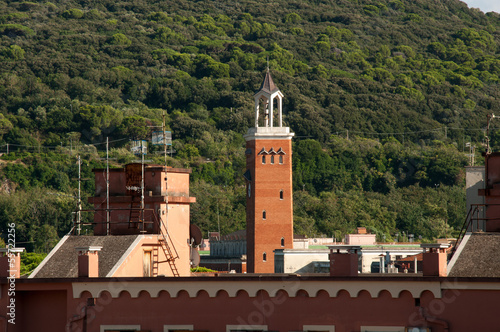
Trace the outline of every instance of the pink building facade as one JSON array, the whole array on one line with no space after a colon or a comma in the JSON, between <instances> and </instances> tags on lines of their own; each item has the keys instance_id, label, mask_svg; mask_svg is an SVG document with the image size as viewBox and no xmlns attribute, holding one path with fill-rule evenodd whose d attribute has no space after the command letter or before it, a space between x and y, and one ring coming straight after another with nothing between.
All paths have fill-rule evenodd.
<instances>
[{"instance_id":1,"label":"pink building facade","mask_svg":"<svg viewBox=\"0 0 500 332\"><path fill-rule=\"evenodd\" d=\"M8 322L11 316L7 310L10 299L7 295L9 283L2 279L0 306L1 310L0 331L87 331L91 332L132 331L235 331L402 331L494 331L497 325L495 305L500 297L500 282L487 278L481 279L433 277L332 277L326 276L304 277L280 275L254 276L222 276L216 277L162 278L88 278L57 280L17 280L15 287L15 325Z\"/></svg>"}]
</instances>

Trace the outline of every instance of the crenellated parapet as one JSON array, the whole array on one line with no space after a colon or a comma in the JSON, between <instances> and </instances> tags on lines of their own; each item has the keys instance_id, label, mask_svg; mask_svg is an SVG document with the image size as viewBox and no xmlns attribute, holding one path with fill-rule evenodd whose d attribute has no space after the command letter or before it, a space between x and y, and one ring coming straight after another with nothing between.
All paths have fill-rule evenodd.
<instances>
[{"instance_id":1,"label":"crenellated parapet","mask_svg":"<svg viewBox=\"0 0 500 332\"><path fill-rule=\"evenodd\" d=\"M139 297L141 293L146 293L152 298L167 296L171 298L179 297L184 292L191 298L196 298L202 293L207 293L212 298L225 294L231 298L241 297L242 293L249 297L257 297L261 292L265 292L270 297L276 297L282 295L291 298L304 295L311 298L327 295L332 298L338 297L347 292L352 299L367 294L372 298L377 298L386 292L393 298L400 298L404 292L410 293L413 298L420 298L424 292L431 292L435 298L442 298L442 286L448 285L438 280L428 281L416 280L412 278L389 278L385 280L372 280L366 282L366 278L359 277L355 280L333 278L329 279L320 277L312 278L291 276L260 278L221 276L208 279L205 278L202 283L198 278L167 280L161 281L156 278L154 282L146 281L117 280L112 283L106 281L80 282L72 282L73 298L79 298L86 292L96 298L101 296L105 292L110 294L112 298L119 298L126 293L133 298ZM498 284L495 289L500 289ZM458 287L455 282L454 287ZM463 287L467 287L464 282Z\"/></svg>"}]
</instances>

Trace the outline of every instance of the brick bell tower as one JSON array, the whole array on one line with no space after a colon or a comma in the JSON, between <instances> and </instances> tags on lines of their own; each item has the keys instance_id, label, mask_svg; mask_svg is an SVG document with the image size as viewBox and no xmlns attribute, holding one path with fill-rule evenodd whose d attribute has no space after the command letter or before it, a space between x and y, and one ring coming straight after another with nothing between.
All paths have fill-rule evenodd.
<instances>
[{"instance_id":1,"label":"brick bell tower","mask_svg":"<svg viewBox=\"0 0 500 332\"><path fill-rule=\"evenodd\" d=\"M246 163L247 169L244 175L247 183L246 206L247 238L247 273L274 273L274 249L293 249L293 215L292 192L292 148L291 141L294 134L290 132L290 128L282 126L282 101L283 95L274 82L268 69L264 80L259 90L255 95L255 126L249 129L244 137L246 141Z\"/></svg>"}]
</instances>

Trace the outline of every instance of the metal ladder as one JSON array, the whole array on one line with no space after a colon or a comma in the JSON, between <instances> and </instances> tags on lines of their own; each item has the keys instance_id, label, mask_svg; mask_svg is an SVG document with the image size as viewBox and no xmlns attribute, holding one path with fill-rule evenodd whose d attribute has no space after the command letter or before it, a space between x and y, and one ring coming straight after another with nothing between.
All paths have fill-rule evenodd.
<instances>
[{"instance_id":1,"label":"metal ladder","mask_svg":"<svg viewBox=\"0 0 500 332\"><path fill-rule=\"evenodd\" d=\"M158 225L159 229L158 241L158 245L154 246L152 251L153 267L153 276L158 276L159 264L167 262L168 263L174 277L179 277L180 275L176 266L175 260L179 258L178 252L177 252L173 243L169 244L169 235L165 233L162 227L161 219L157 218L156 213L154 215ZM159 259L159 248L157 247L161 247L166 258L165 260L161 261Z\"/></svg>"},{"instance_id":2,"label":"metal ladder","mask_svg":"<svg viewBox=\"0 0 500 332\"><path fill-rule=\"evenodd\" d=\"M174 247L172 251L172 249L168 243L168 241L164 235L159 235L158 240L159 244L154 246L152 252L152 258L153 262L152 271L153 276L158 276L159 264L164 263L168 263L174 277L179 277L180 275L176 266L175 261L179 257ZM159 259L159 247L161 247L166 259L161 261Z\"/></svg>"},{"instance_id":3,"label":"metal ladder","mask_svg":"<svg viewBox=\"0 0 500 332\"><path fill-rule=\"evenodd\" d=\"M129 223L128 228L138 228L138 226L141 220L140 221L141 213L141 203L140 201L136 201L134 200L135 196L132 196L130 212Z\"/></svg>"},{"instance_id":4,"label":"metal ladder","mask_svg":"<svg viewBox=\"0 0 500 332\"><path fill-rule=\"evenodd\" d=\"M170 247L167 239L163 234L160 239L160 237L159 236L159 241L161 248L162 248L166 258L165 262L164 260L158 263L166 262L168 263L174 277L179 277L180 275L177 268L175 264L175 259L177 259L178 255L174 247L175 255L174 254L174 253Z\"/></svg>"},{"instance_id":5,"label":"metal ladder","mask_svg":"<svg viewBox=\"0 0 500 332\"><path fill-rule=\"evenodd\" d=\"M159 266L158 261L158 247L156 246L154 246L152 252L152 262L153 260L152 269L152 276L158 276L158 270Z\"/></svg>"}]
</instances>

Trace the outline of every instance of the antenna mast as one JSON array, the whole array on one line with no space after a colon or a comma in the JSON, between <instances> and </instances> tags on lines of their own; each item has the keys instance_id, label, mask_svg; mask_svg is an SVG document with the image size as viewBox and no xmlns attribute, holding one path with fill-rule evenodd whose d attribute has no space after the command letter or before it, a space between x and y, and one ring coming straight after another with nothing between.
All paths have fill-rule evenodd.
<instances>
[{"instance_id":1,"label":"antenna mast","mask_svg":"<svg viewBox=\"0 0 500 332\"><path fill-rule=\"evenodd\" d=\"M144 221L144 147L143 145L145 141L143 141L141 139L141 173L142 171L141 180L141 208L140 221Z\"/></svg>"},{"instance_id":2,"label":"antenna mast","mask_svg":"<svg viewBox=\"0 0 500 332\"><path fill-rule=\"evenodd\" d=\"M490 143L490 138L489 134L490 130L490 123L493 118L495 118L495 116L492 112L492 114L487 114L487 126L486 131L487 129L486 136L486 145L487 143L486 153L487 155L491 154Z\"/></svg>"},{"instance_id":3,"label":"antenna mast","mask_svg":"<svg viewBox=\"0 0 500 332\"><path fill-rule=\"evenodd\" d=\"M78 192L77 211L77 235L80 235L81 229L81 208L82 210L81 201L81 158L78 154Z\"/></svg>"},{"instance_id":4,"label":"antenna mast","mask_svg":"<svg viewBox=\"0 0 500 332\"><path fill-rule=\"evenodd\" d=\"M163 118L162 127L162 132L164 143L164 151L165 163L165 167L167 167L167 141L165 133L165 112L163 109L163 113L162 118Z\"/></svg>"},{"instance_id":5,"label":"antenna mast","mask_svg":"<svg viewBox=\"0 0 500 332\"><path fill-rule=\"evenodd\" d=\"M106 235L109 235L110 231L110 221L109 200L109 137L107 137L106 140L106 224L107 226Z\"/></svg>"},{"instance_id":6,"label":"antenna mast","mask_svg":"<svg viewBox=\"0 0 500 332\"><path fill-rule=\"evenodd\" d=\"M163 114L162 119L163 117L162 128L162 134L164 143L164 147L165 169L165 210L166 208L165 217L165 230L167 229L168 211L169 204L168 199L168 182L167 161L167 140L165 128L166 127L165 120L165 110L163 110ZM160 220L160 235L162 231L163 224L161 221L161 215L159 216Z\"/></svg>"}]
</instances>

